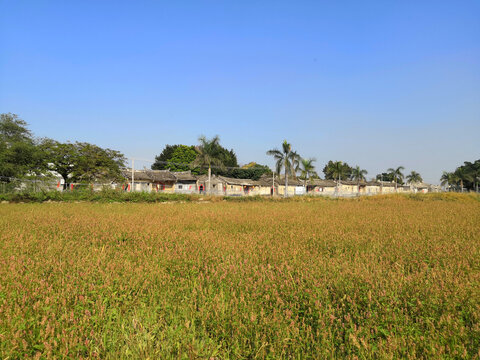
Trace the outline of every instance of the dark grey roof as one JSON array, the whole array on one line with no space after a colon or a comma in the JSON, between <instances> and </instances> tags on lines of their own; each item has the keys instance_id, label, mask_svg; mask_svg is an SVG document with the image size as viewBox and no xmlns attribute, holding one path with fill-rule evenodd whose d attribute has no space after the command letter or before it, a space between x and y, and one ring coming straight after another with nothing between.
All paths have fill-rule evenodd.
<instances>
[{"instance_id":1,"label":"dark grey roof","mask_svg":"<svg viewBox=\"0 0 480 360\"><path fill-rule=\"evenodd\" d=\"M185 171L181 172L173 172L173 174L175 177L177 181L196 181L197 179L193 174L192 176L191 171Z\"/></svg>"},{"instance_id":2,"label":"dark grey roof","mask_svg":"<svg viewBox=\"0 0 480 360\"><path fill-rule=\"evenodd\" d=\"M291 186L300 186L304 185L304 182L298 179L293 179L293 178L289 176L288 179L288 185ZM276 181L278 181L278 185L285 185L285 177L280 177L276 176Z\"/></svg>"},{"instance_id":3,"label":"dark grey roof","mask_svg":"<svg viewBox=\"0 0 480 360\"><path fill-rule=\"evenodd\" d=\"M260 185L258 182L251 179L247 179L231 178L227 177L219 176L219 180L225 183L230 185L234 185L249 186Z\"/></svg>"},{"instance_id":4,"label":"dark grey roof","mask_svg":"<svg viewBox=\"0 0 480 360\"><path fill-rule=\"evenodd\" d=\"M157 182L175 182L176 178L173 174L173 173L168 170L151 170L147 172L152 179L152 181Z\"/></svg>"},{"instance_id":5,"label":"dark grey roof","mask_svg":"<svg viewBox=\"0 0 480 360\"><path fill-rule=\"evenodd\" d=\"M357 181L347 180L340 180L340 184L349 185L358 185L358 182Z\"/></svg>"},{"instance_id":6,"label":"dark grey roof","mask_svg":"<svg viewBox=\"0 0 480 360\"><path fill-rule=\"evenodd\" d=\"M148 173L142 170L135 170L134 173L134 181L146 181L150 182L153 180L152 179L148 174ZM128 169L122 171L122 174L126 179L131 180L132 176L132 171Z\"/></svg>"},{"instance_id":7,"label":"dark grey roof","mask_svg":"<svg viewBox=\"0 0 480 360\"><path fill-rule=\"evenodd\" d=\"M316 179L312 179L306 184L309 185L315 186L330 187L336 187L336 182L332 180Z\"/></svg>"},{"instance_id":8,"label":"dark grey roof","mask_svg":"<svg viewBox=\"0 0 480 360\"><path fill-rule=\"evenodd\" d=\"M208 175L201 175L197 177L197 180L199 184L204 184L206 185L208 181ZM221 182L221 180L214 175L212 175L211 178L211 183L212 185L216 184L220 184Z\"/></svg>"}]
</instances>

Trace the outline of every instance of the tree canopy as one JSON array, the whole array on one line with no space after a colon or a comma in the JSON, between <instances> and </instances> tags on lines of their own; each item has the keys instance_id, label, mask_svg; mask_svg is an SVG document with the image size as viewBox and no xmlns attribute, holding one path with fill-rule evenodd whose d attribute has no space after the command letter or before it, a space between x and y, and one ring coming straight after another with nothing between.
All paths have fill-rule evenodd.
<instances>
[{"instance_id":1,"label":"tree canopy","mask_svg":"<svg viewBox=\"0 0 480 360\"><path fill-rule=\"evenodd\" d=\"M368 173L368 171L360 168L361 167L357 165L356 167L352 168L351 179L356 181L359 183L360 181L364 181L366 180L366 176Z\"/></svg>"},{"instance_id":2,"label":"tree canopy","mask_svg":"<svg viewBox=\"0 0 480 360\"><path fill-rule=\"evenodd\" d=\"M98 146L84 142L68 143L62 143L51 139L47 139L42 142L41 147L46 154L48 161L48 169L57 173L63 178L65 183L70 182L84 182L107 181L120 180L122 177L121 171L125 166L125 157L120 152L109 149L104 149Z\"/></svg>"},{"instance_id":3,"label":"tree canopy","mask_svg":"<svg viewBox=\"0 0 480 360\"><path fill-rule=\"evenodd\" d=\"M474 190L478 191L480 180L480 159L473 162L465 161L463 165L459 166L455 171L455 173L461 182L462 182L464 187L468 190Z\"/></svg>"},{"instance_id":4,"label":"tree canopy","mask_svg":"<svg viewBox=\"0 0 480 360\"><path fill-rule=\"evenodd\" d=\"M17 178L29 175L37 175L41 173L45 170L46 160L43 153L37 148L37 140L34 139L31 132L27 127L28 125L25 121L21 119L15 114L8 113L6 114L0 114L0 174L6 181L10 178Z\"/></svg>"},{"instance_id":5,"label":"tree canopy","mask_svg":"<svg viewBox=\"0 0 480 360\"><path fill-rule=\"evenodd\" d=\"M151 169L154 170L164 170L169 168L169 166L168 162L171 161L171 160L176 149L182 146L187 146L185 145L169 145L167 144L160 154L156 156L155 157L155 162L152 164Z\"/></svg>"},{"instance_id":6,"label":"tree canopy","mask_svg":"<svg viewBox=\"0 0 480 360\"><path fill-rule=\"evenodd\" d=\"M316 173L314 164L313 163L317 160L314 158L307 158L309 159L302 158L300 162L299 171L300 169L300 174L299 178L302 180L307 181L311 179L312 178L318 178L318 174Z\"/></svg>"},{"instance_id":7,"label":"tree canopy","mask_svg":"<svg viewBox=\"0 0 480 360\"><path fill-rule=\"evenodd\" d=\"M239 178L257 180L263 175L266 174L270 175L273 173L268 166L259 164L253 162L246 165L241 168L230 169L226 169L225 176L227 176L235 178Z\"/></svg>"},{"instance_id":8,"label":"tree canopy","mask_svg":"<svg viewBox=\"0 0 480 360\"><path fill-rule=\"evenodd\" d=\"M199 173L200 169L198 168L192 168L192 164L195 160L197 156L197 153L194 146L180 145L176 145L176 148L171 155L171 156L167 161L167 168L172 171L185 171L192 170L193 173Z\"/></svg>"},{"instance_id":9,"label":"tree canopy","mask_svg":"<svg viewBox=\"0 0 480 360\"><path fill-rule=\"evenodd\" d=\"M332 161L330 160L323 169L323 172L325 176L325 179L330 180L347 180L351 177L353 169L346 163L339 161Z\"/></svg>"},{"instance_id":10,"label":"tree canopy","mask_svg":"<svg viewBox=\"0 0 480 360\"><path fill-rule=\"evenodd\" d=\"M376 175L376 180L378 181L393 182L394 180L393 174L388 172L384 172Z\"/></svg>"},{"instance_id":11,"label":"tree canopy","mask_svg":"<svg viewBox=\"0 0 480 360\"><path fill-rule=\"evenodd\" d=\"M34 138L26 122L14 114L0 114L0 176L7 178L24 178L28 176L40 177L49 177L53 175L52 171L58 173L67 182L86 182L116 180L121 177L121 170L125 165L125 158L120 152L109 149L105 149L93 144L76 142L77 143L62 143L48 138L42 139Z\"/></svg>"},{"instance_id":12,"label":"tree canopy","mask_svg":"<svg viewBox=\"0 0 480 360\"><path fill-rule=\"evenodd\" d=\"M418 172L414 171L411 171L411 172L406 178L409 184L412 184L419 183L423 182L423 180L421 176Z\"/></svg>"}]
</instances>

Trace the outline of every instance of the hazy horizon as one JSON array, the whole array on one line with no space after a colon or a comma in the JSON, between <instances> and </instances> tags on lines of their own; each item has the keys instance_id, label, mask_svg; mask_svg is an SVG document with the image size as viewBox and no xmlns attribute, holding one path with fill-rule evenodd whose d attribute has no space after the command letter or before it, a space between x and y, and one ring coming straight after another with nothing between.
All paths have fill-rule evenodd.
<instances>
[{"instance_id":1,"label":"hazy horizon","mask_svg":"<svg viewBox=\"0 0 480 360\"><path fill-rule=\"evenodd\" d=\"M235 150L240 164L255 162L273 167L274 160L265 153L286 139L303 157L315 157L317 172L323 177L322 170L328 160L340 160L367 169L369 179L391 167L405 166L405 176L412 170L418 171L428 183L438 183L443 170L451 171L464 162L480 159L480 40L479 2L348 2L261 2L223 3L207 1L165 3L152 1L130 3L85 1L79 3L55 1L0 1L0 38L3 46L0 61L0 112L14 112L28 122L35 136L46 136L62 141L86 141L121 151L128 157L154 160L166 144L196 144L199 135L213 136L218 134L224 147Z\"/></svg>"}]
</instances>

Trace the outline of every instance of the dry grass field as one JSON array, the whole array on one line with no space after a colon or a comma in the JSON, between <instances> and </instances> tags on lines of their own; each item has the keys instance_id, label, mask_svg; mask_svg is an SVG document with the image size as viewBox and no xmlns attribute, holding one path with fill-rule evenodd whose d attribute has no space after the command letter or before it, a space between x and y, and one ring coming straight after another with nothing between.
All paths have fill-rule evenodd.
<instances>
[{"instance_id":1,"label":"dry grass field","mask_svg":"<svg viewBox=\"0 0 480 360\"><path fill-rule=\"evenodd\" d=\"M318 200L146 204L58 203L0 205L0 358L173 358L177 359L352 358L480 358L480 202L478 197L455 195L409 197L393 196L348 200Z\"/></svg>"}]
</instances>

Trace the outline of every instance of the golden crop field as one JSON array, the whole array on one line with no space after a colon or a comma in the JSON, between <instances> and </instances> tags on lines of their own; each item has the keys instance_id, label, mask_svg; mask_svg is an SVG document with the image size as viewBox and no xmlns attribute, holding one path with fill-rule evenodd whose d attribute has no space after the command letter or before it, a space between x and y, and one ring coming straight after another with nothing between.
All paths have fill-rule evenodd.
<instances>
[{"instance_id":1,"label":"golden crop field","mask_svg":"<svg viewBox=\"0 0 480 360\"><path fill-rule=\"evenodd\" d=\"M478 197L447 195L408 197L396 196L346 200L277 201L144 204L58 203L0 205L0 358L145 358L214 359L313 358L480 358L480 202Z\"/></svg>"}]
</instances>

